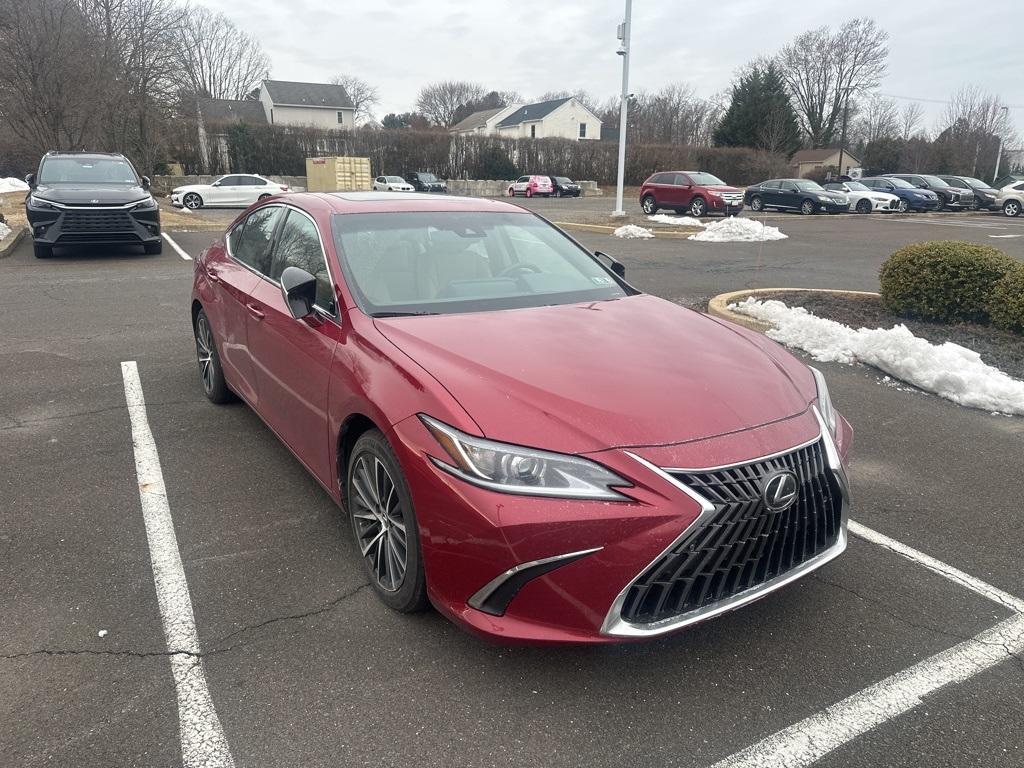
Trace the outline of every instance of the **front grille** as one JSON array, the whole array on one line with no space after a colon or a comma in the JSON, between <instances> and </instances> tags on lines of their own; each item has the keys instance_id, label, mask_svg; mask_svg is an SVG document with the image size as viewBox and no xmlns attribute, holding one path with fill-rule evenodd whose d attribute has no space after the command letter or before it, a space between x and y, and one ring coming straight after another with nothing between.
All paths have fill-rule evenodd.
<instances>
[{"instance_id":1,"label":"front grille","mask_svg":"<svg viewBox=\"0 0 1024 768\"><path fill-rule=\"evenodd\" d=\"M64 212L61 229L64 234L74 235L91 233L134 232L132 220L129 214L122 210L103 210L69 209Z\"/></svg>"},{"instance_id":2,"label":"front grille","mask_svg":"<svg viewBox=\"0 0 1024 768\"><path fill-rule=\"evenodd\" d=\"M729 205L738 205L743 203L744 197L742 193L727 193L721 195L722 199Z\"/></svg>"},{"instance_id":3,"label":"front grille","mask_svg":"<svg viewBox=\"0 0 1024 768\"><path fill-rule=\"evenodd\" d=\"M631 623L645 624L673 618L718 602L772 580L819 555L836 543L841 533L842 497L835 475L827 465L823 445L820 441L783 455L738 466L706 472L672 472L673 477L712 503L715 508L707 520L658 558L629 588L621 610L622 618ZM796 501L786 510L772 512L763 501L761 489L766 478L779 470L790 470L797 476L798 492Z\"/></svg>"}]
</instances>

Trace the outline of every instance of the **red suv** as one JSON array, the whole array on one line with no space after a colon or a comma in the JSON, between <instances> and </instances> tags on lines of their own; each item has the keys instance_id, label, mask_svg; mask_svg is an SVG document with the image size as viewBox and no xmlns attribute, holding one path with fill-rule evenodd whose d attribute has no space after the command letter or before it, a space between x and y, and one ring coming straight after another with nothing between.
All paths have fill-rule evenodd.
<instances>
[{"instance_id":1,"label":"red suv","mask_svg":"<svg viewBox=\"0 0 1024 768\"><path fill-rule=\"evenodd\" d=\"M727 215L736 215L743 210L744 190L730 186L713 175L702 171L673 171L655 173L643 183L640 193L640 204L645 214L652 215L662 208L674 209L679 214L686 212L698 218L711 213L721 213Z\"/></svg>"}]
</instances>

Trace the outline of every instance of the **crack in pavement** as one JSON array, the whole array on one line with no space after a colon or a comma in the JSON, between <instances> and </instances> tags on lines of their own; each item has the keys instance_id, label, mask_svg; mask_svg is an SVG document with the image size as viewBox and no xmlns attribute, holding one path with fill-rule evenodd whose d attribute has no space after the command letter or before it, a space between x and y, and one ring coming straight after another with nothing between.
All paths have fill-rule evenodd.
<instances>
[{"instance_id":1,"label":"crack in pavement","mask_svg":"<svg viewBox=\"0 0 1024 768\"><path fill-rule=\"evenodd\" d=\"M365 582L319 607L302 613L280 616L240 628L214 641L210 650L199 652L183 650L149 651L135 651L128 649L97 650L91 649L40 649L10 654L0 654L0 660L14 660L38 656L60 657L67 656L108 656L134 658L140 658L185 656L199 660L210 656L224 654L244 647L252 643L246 642L235 643L226 647L219 647L232 638L245 633L258 631L270 625L283 622L300 620L329 612L370 586L370 582Z\"/></svg>"}]
</instances>

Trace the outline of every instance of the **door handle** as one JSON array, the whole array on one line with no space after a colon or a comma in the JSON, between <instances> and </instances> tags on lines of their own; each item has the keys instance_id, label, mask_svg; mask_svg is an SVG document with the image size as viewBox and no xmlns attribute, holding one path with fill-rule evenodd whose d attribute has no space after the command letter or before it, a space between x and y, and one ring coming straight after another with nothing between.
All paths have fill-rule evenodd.
<instances>
[{"instance_id":1,"label":"door handle","mask_svg":"<svg viewBox=\"0 0 1024 768\"><path fill-rule=\"evenodd\" d=\"M265 319L265 313L262 311L255 305L251 303L247 303L246 307L249 312L255 319L260 320Z\"/></svg>"},{"instance_id":2,"label":"door handle","mask_svg":"<svg viewBox=\"0 0 1024 768\"><path fill-rule=\"evenodd\" d=\"M220 281L219 273L215 270L211 268L206 268L206 275L212 282L219 283Z\"/></svg>"}]
</instances>

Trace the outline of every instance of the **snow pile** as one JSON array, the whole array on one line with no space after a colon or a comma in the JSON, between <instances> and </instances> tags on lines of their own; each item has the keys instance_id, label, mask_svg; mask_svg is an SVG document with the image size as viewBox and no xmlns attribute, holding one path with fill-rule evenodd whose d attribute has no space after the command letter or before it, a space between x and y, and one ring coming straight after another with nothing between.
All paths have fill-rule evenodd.
<instances>
[{"instance_id":1,"label":"snow pile","mask_svg":"<svg viewBox=\"0 0 1024 768\"><path fill-rule=\"evenodd\" d=\"M759 301L750 296L742 302L728 306L732 310L772 324L774 328L767 332L768 336L788 346L807 351L815 360L847 363L860 362L871 365L901 380L963 406L1024 416L1024 383L983 362L978 353L951 342L936 345L916 336L903 324L887 329L855 329L834 321L814 316L801 307L790 307L778 300Z\"/></svg>"},{"instance_id":2,"label":"snow pile","mask_svg":"<svg viewBox=\"0 0 1024 768\"><path fill-rule=\"evenodd\" d=\"M6 178L0 178L0 194L9 192L28 191L29 187L24 181L11 177Z\"/></svg>"},{"instance_id":3,"label":"snow pile","mask_svg":"<svg viewBox=\"0 0 1024 768\"><path fill-rule=\"evenodd\" d=\"M620 238L633 239L646 239L654 237L653 233L648 229L636 225L628 224L614 230L613 235Z\"/></svg>"},{"instance_id":4,"label":"snow pile","mask_svg":"<svg viewBox=\"0 0 1024 768\"><path fill-rule=\"evenodd\" d=\"M727 217L721 220L707 224L704 231L690 236L689 240L712 242L755 242L786 239L788 236L782 233L777 227L767 226L756 220L747 218L735 217Z\"/></svg>"},{"instance_id":5,"label":"snow pile","mask_svg":"<svg viewBox=\"0 0 1024 768\"><path fill-rule=\"evenodd\" d=\"M657 214L646 217L651 221L658 223L679 226L702 228L706 225L698 219L687 216L672 216L664 214Z\"/></svg>"},{"instance_id":6,"label":"snow pile","mask_svg":"<svg viewBox=\"0 0 1024 768\"><path fill-rule=\"evenodd\" d=\"M0 242L10 234L12 230L4 223L0 223Z\"/></svg>"}]
</instances>

